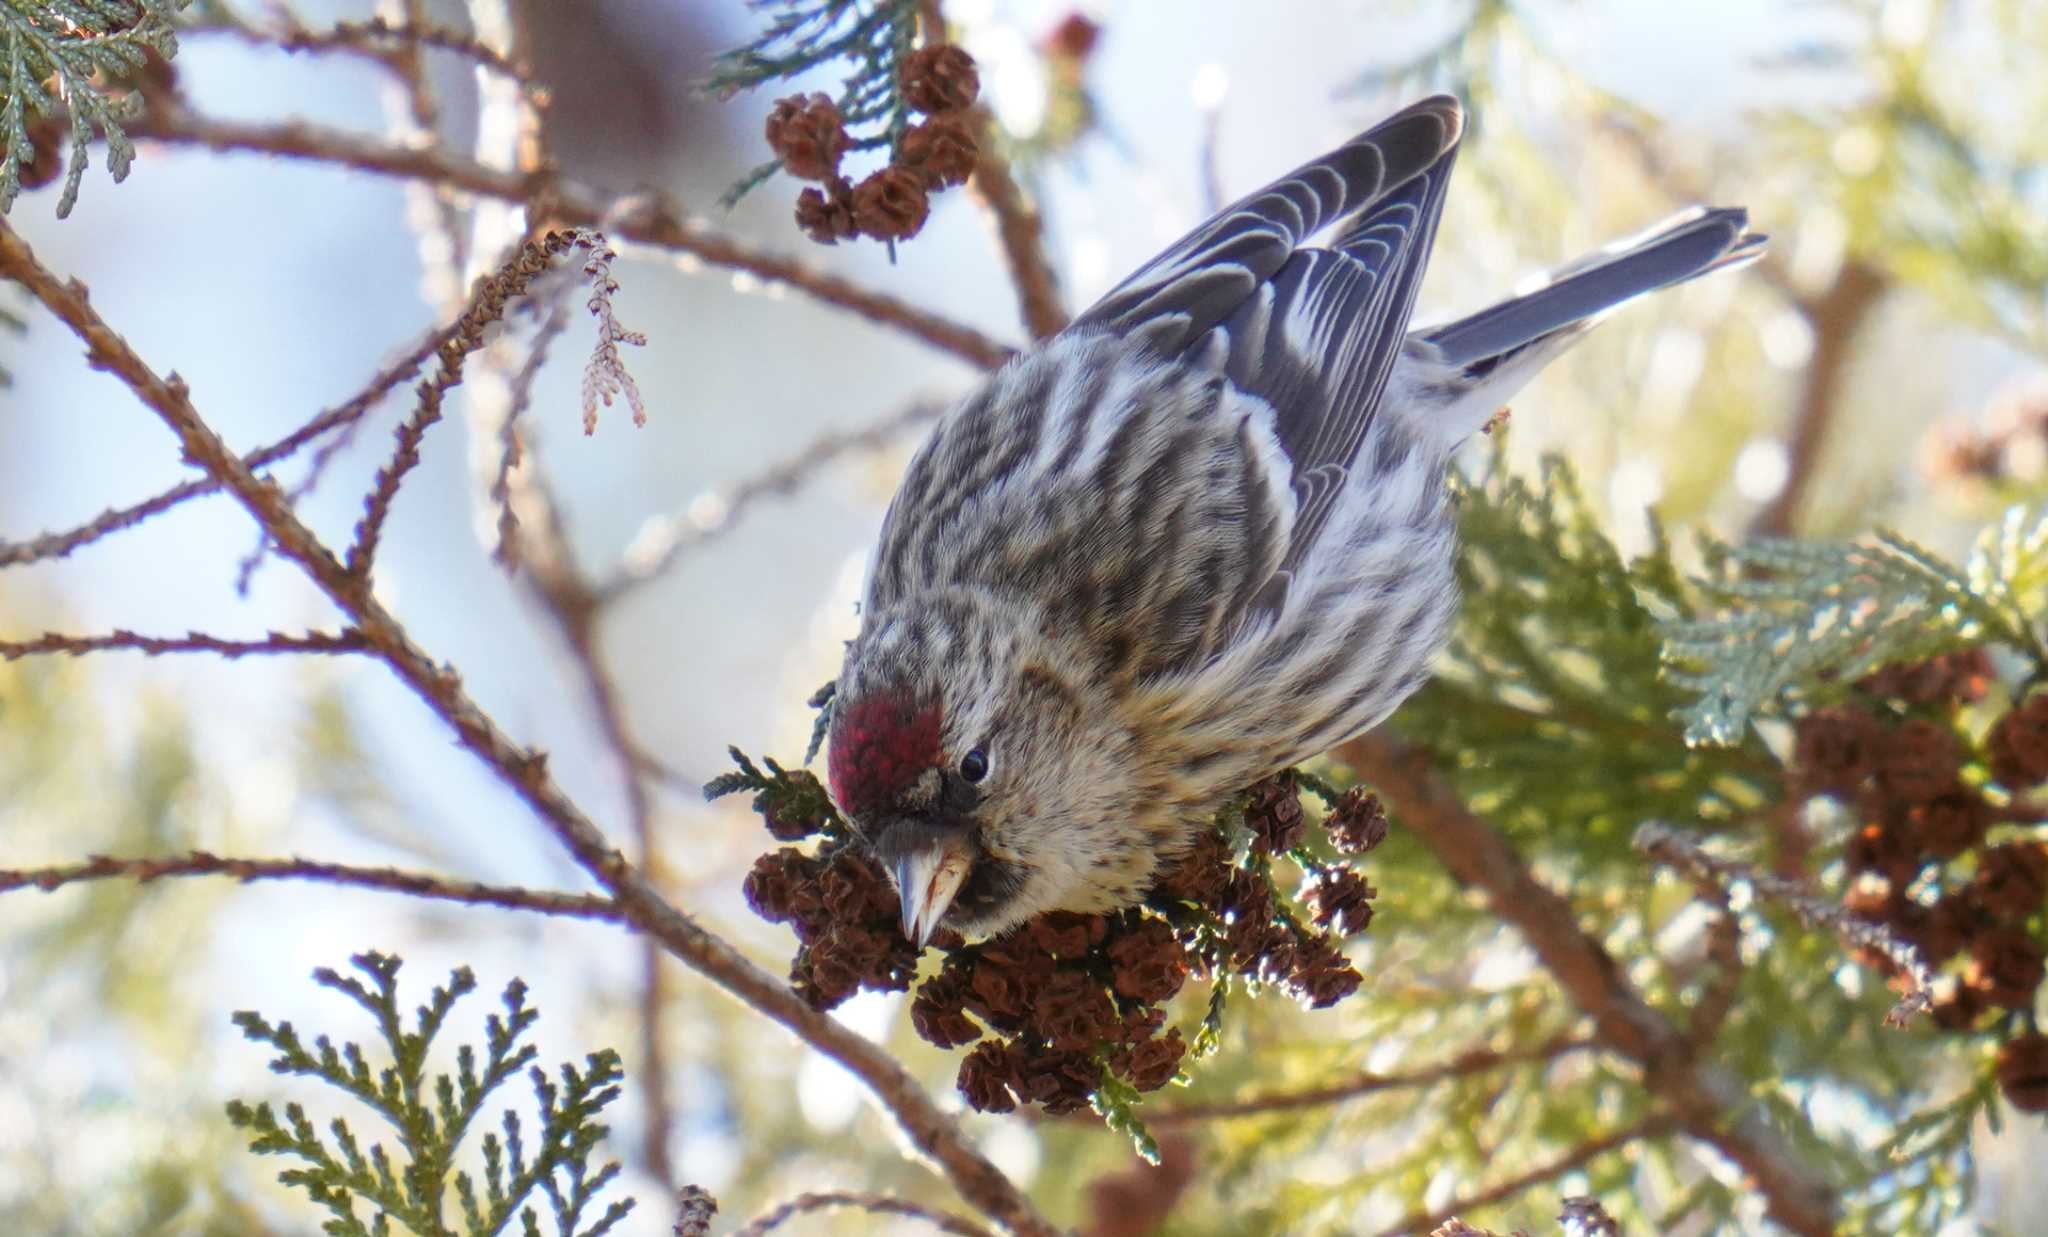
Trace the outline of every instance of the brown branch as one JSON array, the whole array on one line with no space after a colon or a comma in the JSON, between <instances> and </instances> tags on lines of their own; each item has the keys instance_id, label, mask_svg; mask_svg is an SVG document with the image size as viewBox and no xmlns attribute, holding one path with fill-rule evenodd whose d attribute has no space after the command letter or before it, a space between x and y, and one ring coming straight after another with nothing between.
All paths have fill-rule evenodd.
<instances>
[{"instance_id":1,"label":"brown branch","mask_svg":"<svg viewBox=\"0 0 2048 1237\"><path fill-rule=\"evenodd\" d=\"M1869 264L1853 257L1845 260L1826 289L1818 296L1802 298L1796 304L1813 332L1814 346L1802 373L1792 427L1787 479L1776 495L1753 519L1749 531L1754 536L1789 536L1807 496L1826 440L1839 414L1856 336L1891 287L1889 278Z\"/></svg>"},{"instance_id":2,"label":"brown branch","mask_svg":"<svg viewBox=\"0 0 2048 1237\"><path fill-rule=\"evenodd\" d=\"M1661 1137L1673 1131L1678 1123L1669 1116L1658 1115L1616 1132L1582 1144L1566 1155L1474 1195L1457 1200L1433 1212L1413 1214L1381 1233L1378 1237L1406 1237L1427 1232L1455 1218L1462 1212L1469 1212L1504 1201L1530 1189L1577 1171L1601 1156L1643 1140Z\"/></svg>"},{"instance_id":3,"label":"brown branch","mask_svg":"<svg viewBox=\"0 0 2048 1237\"><path fill-rule=\"evenodd\" d=\"M862 428L849 431L826 431L786 458L724 490L707 490L684 504L679 513L649 518L636 534L617 573L597 586L597 599L606 603L667 571L684 554L730 531L750 508L769 498L791 495L819 470L846 455L883 448L906 431L938 418L945 406L922 400Z\"/></svg>"},{"instance_id":4,"label":"brown branch","mask_svg":"<svg viewBox=\"0 0 2048 1237\"><path fill-rule=\"evenodd\" d=\"M1014 177L1009 161L998 151L1000 129L988 107L975 108L980 133L975 167L968 188L988 212L1019 303L1021 320L1034 339L1042 340L1060 331L1068 322L1055 275L1044 251L1043 218Z\"/></svg>"},{"instance_id":5,"label":"brown branch","mask_svg":"<svg viewBox=\"0 0 2048 1237\"><path fill-rule=\"evenodd\" d=\"M395 22L381 16L364 21L345 21L318 30L289 19L283 28L269 29L227 15L225 23L187 27L180 34L230 36L252 46L277 48L288 52L345 53L388 63L395 55L430 48L446 51L526 85L534 78L532 69L463 32L415 20Z\"/></svg>"},{"instance_id":6,"label":"brown branch","mask_svg":"<svg viewBox=\"0 0 2048 1237\"><path fill-rule=\"evenodd\" d=\"M551 267L553 258L572 248L602 248L602 236L580 230L573 232L551 232L524 245L517 255L492 275L478 282L452 333L438 351L439 364L432 378L418 386L416 411L397 430L394 454L377 473L347 553L345 569L351 577L366 578L373 564L381 530L405 476L420 462L420 444L427 429L440 420L445 393L460 383L466 358L484 345L485 330L503 319L512 302L525 295L531 281Z\"/></svg>"},{"instance_id":7,"label":"brown branch","mask_svg":"<svg viewBox=\"0 0 2048 1237\"><path fill-rule=\"evenodd\" d=\"M526 204L545 198L549 219L560 224L600 226L608 212L608 199L592 188L559 178L493 169L435 148L406 148L358 134L299 121L252 123L201 116L173 102L156 105L129 125L130 135L176 144L304 159L379 174L449 186L479 196ZM983 370L995 367L1011 356L1011 349L971 328L884 293L873 291L790 259L755 251L682 217L673 203L656 199L641 210L605 224L617 238L677 252L718 267L746 272L768 283L786 285L823 302L900 331Z\"/></svg>"},{"instance_id":8,"label":"brown branch","mask_svg":"<svg viewBox=\"0 0 2048 1237\"><path fill-rule=\"evenodd\" d=\"M34 640L18 641L0 639L0 660L11 661L32 655L65 654L74 657L96 652L124 650L141 652L150 657L178 653L210 653L232 660L249 655L331 654L368 652L369 645L359 632L351 630L290 635L273 631L261 639L229 639L191 630L181 637L150 637L119 628L105 635L80 636L49 632Z\"/></svg>"},{"instance_id":9,"label":"brown branch","mask_svg":"<svg viewBox=\"0 0 2048 1237\"><path fill-rule=\"evenodd\" d=\"M257 449L241 458L246 468L262 468L290 456L334 429L352 427L392 389L409 378L455 333L458 323L432 328L407 353L375 375L365 387L346 402L320 414L278 441ZM211 476L178 484L144 501L123 508L109 509L82 525L60 532L46 533L21 543L0 542L0 568L65 557L100 538L131 528L184 502L218 492L223 487ZM297 495L304 487L303 483L292 492Z\"/></svg>"},{"instance_id":10,"label":"brown branch","mask_svg":"<svg viewBox=\"0 0 2048 1237\"><path fill-rule=\"evenodd\" d=\"M1764 1197L1770 1216L1785 1228L1808 1237L1833 1234L1836 1193L1792 1143L1765 1120L1740 1077L1699 1057L1682 1032L1644 1000L1600 941L1581 928L1571 903L1538 881L1506 838L1464 804L1450 784L1427 764L1426 755L1378 732L1347 743L1336 753L1386 800L1394 815L1458 879L1485 892L1495 916L1516 928L1565 992L1594 1023L1601 1043L1637 1061L1644 1071L1643 1083L1691 1136L1713 1147L1744 1170Z\"/></svg>"},{"instance_id":11,"label":"brown branch","mask_svg":"<svg viewBox=\"0 0 2048 1237\"><path fill-rule=\"evenodd\" d=\"M1598 1048L1597 1042L1588 1039L1562 1035L1538 1045L1504 1051L1476 1048L1440 1064L1400 1074L1363 1073L1350 1079L1300 1091L1270 1093L1237 1100L1182 1105L1146 1114L1147 1125L1158 1128L1212 1119L1229 1119L1331 1104L1386 1091L1429 1087L1438 1083L1514 1065L1553 1060L1577 1052Z\"/></svg>"},{"instance_id":12,"label":"brown branch","mask_svg":"<svg viewBox=\"0 0 2048 1237\"><path fill-rule=\"evenodd\" d=\"M546 824L566 850L613 896L628 921L661 941L671 953L757 1012L781 1024L861 1080L899 1122L908 1140L938 1164L964 1198L990 1217L1029 1237L1051 1237L1055 1231L1012 1181L966 1140L957 1121L937 1106L893 1055L811 1006L791 989L666 901L551 778L544 753L518 745L466 693L456 672L422 650L398 621L291 509L278 485L253 473L194 409L182 379L161 377L89 306L83 285L57 279L8 225L0 221L0 271L21 283L84 342L95 365L113 373L174 432L186 457L218 478L293 562L348 616L395 675Z\"/></svg>"},{"instance_id":13,"label":"brown branch","mask_svg":"<svg viewBox=\"0 0 2048 1237\"><path fill-rule=\"evenodd\" d=\"M499 460L488 495L499 510L496 527L498 540L492 552L493 560L509 570L520 565L520 521L513 504L513 476L526 457L518 426L531 404L535 383L548 358L553 344L566 330L570 313L558 297L547 309L546 316L529 345L527 356L511 379L507 410L498 428Z\"/></svg>"},{"instance_id":14,"label":"brown branch","mask_svg":"<svg viewBox=\"0 0 2048 1237\"><path fill-rule=\"evenodd\" d=\"M28 869L0 869L0 894L31 887L47 892L78 882L118 879L146 884L167 877L224 876L246 883L280 880L299 880L364 888L429 899L620 923L625 918L614 900L603 896L490 885L393 868L356 866L295 857L282 859L225 857L199 850L176 855L127 859L95 855L80 863Z\"/></svg>"},{"instance_id":15,"label":"brown branch","mask_svg":"<svg viewBox=\"0 0 2048 1237\"><path fill-rule=\"evenodd\" d=\"M990 1237L989 1231L968 1221L904 1199L887 1195L849 1192L804 1193L758 1216L734 1232L732 1237L762 1237L799 1215L833 1208L852 1207L872 1214L904 1216L924 1221L939 1231L961 1237Z\"/></svg>"},{"instance_id":16,"label":"brown branch","mask_svg":"<svg viewBox=\"0 0 2048 1237\"><path fill-rule=\"evenodd\" d=\"M1042 340L1058 332L1069 321L1059 295L1057 278L1045 256L1043 218L1016 180L1010 161L999 152L1006 138L991 109L977 105L967 118L976 135L976 161L968 189L987 212L1019 303L1021 321L1034 339ZM928 46L946 40L942 0L919 0L918 12L923 42Z\"/></svg>"}]
</instances>

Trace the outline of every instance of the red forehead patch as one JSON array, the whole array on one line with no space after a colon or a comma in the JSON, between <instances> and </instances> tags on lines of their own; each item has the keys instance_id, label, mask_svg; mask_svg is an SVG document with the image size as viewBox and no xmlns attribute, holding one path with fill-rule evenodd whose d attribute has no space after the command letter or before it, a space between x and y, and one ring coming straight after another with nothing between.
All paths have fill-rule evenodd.
<instances>
[{"instance_id":1,"label":"red forehead patch","mask_svg":"<svg viewBox=\"0 0 2048 1237\"><path fill-rule=\"evenodd\" d=\"M927 770L940 762L941 707L935 702L923 704L899 693L884 693L835 710L827 772L834 797L844 812L858 817L891 804Z\"/></svg>"}]
</instances>

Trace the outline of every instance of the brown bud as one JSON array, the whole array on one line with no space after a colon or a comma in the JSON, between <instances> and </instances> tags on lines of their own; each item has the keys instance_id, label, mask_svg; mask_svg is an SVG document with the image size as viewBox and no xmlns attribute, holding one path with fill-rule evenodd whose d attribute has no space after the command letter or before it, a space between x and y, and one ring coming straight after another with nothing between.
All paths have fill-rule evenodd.
<instances>
[{"instance_id":1,"label":"brown bud","mask_svg":"<svg viewBox=\"0 0 2048 1237\"><path fill-rule=\"evenodd\" d=\"M990 1041L979 1045L963 1058L957 1076L957 1087L972 1108L982 1112L1006 1113L1014 1110L1016 1103L1011 1090L1015 1077L1010 1054L1002 1043Z\"/></svg>"},{"instance_id":2,"label":"brown bud","mask_svg":"<svg viewBox=\"0 0 2048 1237\"><path fill-rule=\"evenodd\" d=\"M1282 854L1299 844L1305 828L1305 818L1292 771L1284 771L1261 781L1249 789L1244 819L1253 832L1252 850L1261 854Z\"/></svg>"},{"instance_id":3,"label":"brown bud","mask_svg":"<svg viewBox=\"0 0 2048 1237\"><path fill-rule=\"evenodd\" d=\"M807 236L817 243L831 245L859 234L854 212L853 186L842 177L834 176L828 179L824 188L808 187L799 194L795 210L796 224Z\"/></svg>"},{"instance_id":4,"label":"brown bud","mask_svg":"<svg viewBox=\"0 0 2048 1237\"><path fill-rule=\"evenodd\" d=\"M1931 1016L1937 1026L1947 1031L1962 1032L1971 1030L1990 1005L1981 986L1953 976L1943 976L1933 987Z\"/></svg>"},{"instance_id":5,"label":"brown bud","mask_svg":"<svg viewBox=\"0 0 2048 1237\"><path fill-rule=\"evenodd\" d=\"M1149 918L1109 946L1114 988L1119 994L1129 999L1147 1003L1163 1002L1175 995L1185 981L1188 970L1186 952L1168 924Z\"/></svg>"},{"instance_id":6,"label":"brown bud","mask_svg":"<svg viewBox=\"0 0 2048 1237\"><path fill-rule=\"evenodd\" d=\"M2044 962L2048 956L2030 934L2016 927L1997 927L1979 933L1973 943L1966 980L1981 986L1989 1003L2016 1009L2027 1008L2044 977Z\"/></svg>"},{"instance_id":7,"label":"brown bud","mask_svg":"<svg viewBox=\"0 0 2048 1237\"><path fill-rule=\"evenodd\" d=\"M1365 878L1347 868L1333 867L1320 872L1308 886L1306 900L1316 923L1347 935L1363 932L1372 920L1373 910L1371 900L1377 893Z\"/></svg>"},{"instance_id":8,"label":"brown bud","mask_svg":"<svg viewBox=\"0 0 2048 1237\"><path fill-rule=\"evenodd\" d=\"M1986 748L1992 772L2001 784L2016 790L2030 787L2048 779L2048 693L2036 693L2007 713L1992 729L1987 739Z\"/></svg>"},{"instance_id":9,"label":"brown bud","mask_svg":"<svg viewBox=\"0 0 2048 1237\"><path fill-rule=\"evenodd\" d=\"M1051 912L1030 922L1020 934L1029 945L1059 959L1083 958L1108 936L1108 923L1103 917L1069 912Z\"/></svg>"},{"instance_id":10,"label":"brown bud","mask_svg":"<svg viewBox=\"0 0 2048 1237\"><path fill-rule=\"evenodd\" d=\"M1851 792L1877 768L1886 750L1887 733L1881 723L1863 711L1847 708L1831 708L1813 712L1799 719L1793 763L1802 784L1815 791Z\"/></svg>"},{"instance_id":11,"label":"brown bud","mask_svg":"<svg viewBox=\"0 0 2048 1237\"><path fill-rule=\"evenodd\" d=\"M900 82L905 99L913 109L930 115L961 111L973 105L979 93L979 76L974 60L964 49L952 44L936 44L919 49L906 58L902 66Z\"/></svg>"},{"instance_id":12,"label":"brown bud","mask_svg":"<svg viewBox=\"0 0 2048 1237\"><path fill-rule=\"evenodd\" d=\"M814 860L793 848L782 848L758 857L744 882L743 891L749 905L758 916L772 924L796 920L800 888L814 880L818 866Z\"/></svg>"},{"instance_id":13,"label":"brown bud","mask_svg":"<svg viewBox=\"0 0 2048 1237\"><path fill-rule=\"evenodd\" d=\"M1878 773L1879 783L1887 795L1905 803L1922 803L1948 792L1956 785L1961 759L1961 749L1953 733L1947 728L1916 717L1904 723L1890 735Z\"/></svg>"},{"instance_id":14,"label":"brown bud","mask_svg":"<svg viewBox=\"0 0 2048 1237\"><path fill-rule=\"evenodd\" d=\"M2048 905L2048 843L2025 841L1993 847L1983 853L1972 888L1983 907L1993 915L2010 920L2021 920Z\"/></svg>"},{"instance_id":15,"label":"brown bud","mask_svg":"<svg viewBox=\"0 0 2048 1237\"><path fill-rule=\"evenodd\" d=\"M1056 973L1033 994L1030 1013L1031 1022L1052 1048L1070 1051L1091 1051L1099 1040L1111 1038L1121 1030L1121 1021L1108 994L1100 984L1082 972L1065 970Z\"/></svg>"},{"instance_id":16,"label":"brown bud","mask_svg":"<svg viewBox=\"0 0 2048 1237\"><path fill-rule=\"evenodd\" d=\"M1346 792L1325 822L1325 828L1337 849L1348 854L1358 855L1371 851L1387 837L1389 827L1386 815L1378 796L1354 788Z\"/></svg>"},{"instance_id":17,"label":"brown bud","mask_svg":"<svg viewBox=\"0 0 2048 1237\"><path fill-rule=\"evenodd\" d=\"M1220 832L1211 829L1203 832L1188 853L1155 884L1155 893L1166 900L1191 902L1215 908L1228 891L1231 875L1229 844Z\"/></svg>"},{"instance_id":18,"label":"brown bud","mask_svg":"<svg viewBox=\"0 0 2048 1237\"><path fill-rule=\"evenodd\" d=\"M891 165L868 176L853 190L853 212L859 231L877 239L904 239L915 235L924 225L929 213L929 203L922 178L909 168Z\"/></svg>"},{"instance_id":19,"label":"brown bud","mask_svg":"<svg viewBox=\"0 0 2048 1237\"><path fill-rule=\"evenodd\" d=\"M1131 1085L1139 1091L1147 1092L1157 1090L1173 1080L1188 1046L1181 1037L1179 1029L1175 1028L1165 1036L1146 1040L1138 1044L1132 1049L1128 1075Z\"/></svg>"},{"instance_id":20,"label":"brown bud","mask_svg":"<svg viewBox=\"0 0 2048 1237\"><path fill-rule=\"evenodd\" d=\"M1079 60L1087 58L1097 46L1101 32L1100 25L1079 12L1070 14L1051 29L1041 41L1041 49L1049 56Z\"/></svg>"},{"instance_id":21,"label":"brown bud","mask_svg":"<svg viewBox=\"0 0 2048 1237\"><path fill-rule=\"evenodd\" d=\"M2031 1032L2006 1041L2001 1047L1996 1060L1995 1071L2002 1093L2016 1110L2033 1113L2048 1113L2048 1035Z\"/></svg>"},{"instance_id":22,"label":"brown bud","mask_svg":"<svg viewBox=\"0 0 2048 1237\"><path fill-rule=\"evenodd\" d=\"M1991 823L1992 809L1976 792L1958 783L1946 791L1912 807L1908 813L1907 837L1920 854L1941 859L1953 858L1982 840Z\"/></svg>"},{"instance_id":23,"label":"brown bud","mask_svg":"<svg viewBox=\"0 0 2048 1237\"><path fill-rule=\"evenodd\" d=\"M765 123L766 143L791 175L808 180L825 180L836 175L840 161L850 143L839 108L822 93L787 96L776 103Z\"/></svg>"},{"instance_id":24,"label":"brown bud","mask_svg":"<svg viewBox=\"0 0 2048 1237\"><path fill-rule=\"evenodd\" d=\"M1912 704L1923 705L1951 701L1973 701L1982 698L1993 673L1989 655L1980 647L1939 655L1920 662L1893 664L1859 680L1858 687L1870 695L1901 699Z\"/></svg>"},{"instance_id":25,"label":"brown bud","mask_svg":"<svg viewBox=\"0 0 2048 1237\"><path fill-rule=\"evenodd\" d=\"M964 1007L965 996L964 985L957 974L948 972L934 977L919 986L911 1008L911 1023L921 1038L941 1048L953 1048L981 1039L982 1030L966 1013Z\"/></svg>"},{"instance_id":26,"label":"brown bud","mask_svg":"<svg viewBox=\"0 0 2048 1237\"><path fill-rule=\"evenodd\" d=\"M965 183L974 172L978 155L976 140L963 120L954 115L941 115L906 130L898 154L898 162L918 173L929 191Z\"/></svg>"}]
</instances>

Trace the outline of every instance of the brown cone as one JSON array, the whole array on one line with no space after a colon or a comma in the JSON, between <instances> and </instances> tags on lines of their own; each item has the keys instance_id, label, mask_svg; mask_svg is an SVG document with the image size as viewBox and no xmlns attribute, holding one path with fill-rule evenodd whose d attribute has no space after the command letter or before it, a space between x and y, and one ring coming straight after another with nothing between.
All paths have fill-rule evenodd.
<instances>
[{"instance_id":1,"label":"brown cone","mask_svg":"<svg viewBox=\"0 0 2048 1237\"><path fill-rule=\"evenodd\" d=\"M920 49L905 59L901 71L901 86L906 100L914 110L932 115L956 112L972 106L979 94L979 76L974 60L964 49L952 44L938 44Z\"/></svg>"},{"instance_id":2,"label":"brown cone","mask_svg":"<svg viewBox=\"0 0 2048 1237\"><path fill-rule=\"evenodd\" d=\"M922 177L908 168L893 165L874 172L853 190L853 211L856 224L862 233L877 239L906 239L920 231L928 216L929 204Z\"/></svg>"}]
</instances>

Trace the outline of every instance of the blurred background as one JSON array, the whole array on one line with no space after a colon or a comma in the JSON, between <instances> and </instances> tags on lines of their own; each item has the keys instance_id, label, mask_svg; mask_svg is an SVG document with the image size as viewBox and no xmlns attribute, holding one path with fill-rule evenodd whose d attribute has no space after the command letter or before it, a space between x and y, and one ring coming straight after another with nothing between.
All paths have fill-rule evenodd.
<instances>
[{"instance_id":1,"label":"blurred background","mask_svg":"<svg viewBox=\"0 0 2048 1237\"><path fill-rule=\"evenodd\" d=\"M1566 456L1623 550L1647 547L1652 507L1669 529L1846 535L1885 525L1952 552L2003 505L2048 487L2048 179L2041 173L2048 11L2032 3L1476 0L1466 4L950 0L946 6L1047 223L1047 250L1068 307L1078 309L1205 213L1433 88L1463 93L1475 114L1421 303L1424 317L1469 311L1524 276L1697 201L1746 206L1773 243L1766 263L1628 308L1515 402L1508 464ZM705 805L696 784L727 767L727 744L797 762L811 721L803 699L835 673L866 548L921 424L844 455L722 522L730 490L828 432L854 431L967 388L974 370L911 339L756 279L621 245L619 315L650 338L626 358L649 405L644 429L613 408L590 438L578 432L580 314L540 377L526 431L581 562L602 576L666 533L713 530L606 612L598 641L633 732L666 771L651 780L655 873L676 901L780 974L792 940L746 912L739 881L768 841L744 806ZM401 952L420 987L467 963L490 994L516 973L532 985L545 1061L616 1044L631 1075L649 1067L642 951L617 929L324 888L170 881L0 896L0 1232L67 1234L302 1232L316 1222L219 1118L225 1098L288 1095L227 1020L236 1008L359 1033L306 973L368 947ZM367 661L113 656L0 664L0 867L198 848L434 868L492 882L583 887L549 836L388 672ZM94 169L71 219L53 218L54 189L24 194L9 217L48 265L91 286L94 304L239 447L271 440L340 400L440 315L446 268L414 238L419 201L395 181L318 164L147 143L124 185ZM615 191L659 187L734 239L809 262L1021 344L1015 297L986 218L965 192L941 196L925 231L890 254L872 241L816 248L790 222L796 184L773 178L726 213L718 197L761 159L770 90L717 103L695 91L717 52L749 42L763 18L738 0L525 0L552 148L569 176ZM847 1077L677 967L656 993L667 1122L648 1125L644 1091L629 1085L612 1138L642 1208L618 1232L666 1233L661 1181L703 1184L737 1217L802 1189L885 1188L945 1197ZM556 627L490 557L491 519L473 470L497 450L486 425L457 416L435 431L391 518L377 584L420 642L622 839L626 784ZM332 624L324 604L287 564L267 562L236 589L256 532L236 505L214 497L57 560L0 572L0 636L133 629L246 635ZM168 433L17 290L0 286L0 307L28 324L0 341L0 541L72 526L186 477ZM1407 1209L1344 1189L1348 1164L1387 1132L1339 1119L1323 1152L1276 1164L1254 1157L1255 1126L1201 1132L1202 1177L1159 1229L1106 1227L1084 1184L1128 1168L1128 1143L1091 1123L974 1116L971 1134L1059 1218L1096 1232L1373 1231ZM185 102L205 115L386 130L400 106L379 67L195 30L174 61ZM1271 1070L1393 1064L1359 1012L1309 1013L1247 1001L1205 1084L1217 1095ZM2031 1231L2048 1150L2037 1122L1975 1133L1985 1177L1960 1231ZM301 508L322 532L344 539L406 401L377 413ZM948 1100L955 1060L910 1035L901 997L863 994L837 1015L891 1045ZM477 89L462 61L429 55L452 147L473 143ZM1273 1230L1228 1219L1248 1197L1299 1203ZM914 1224L836 1216L792 1232L918 1232ZM1357 957L1401 948L1397 892ZM1451 1171L1396 1193L1438 1203L1477 1183ZM355 6L305 3L306 24L367 16Z\"/></svg>"}]
</instances>

